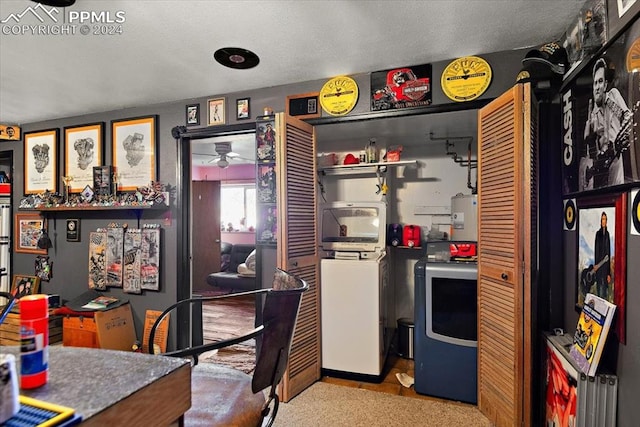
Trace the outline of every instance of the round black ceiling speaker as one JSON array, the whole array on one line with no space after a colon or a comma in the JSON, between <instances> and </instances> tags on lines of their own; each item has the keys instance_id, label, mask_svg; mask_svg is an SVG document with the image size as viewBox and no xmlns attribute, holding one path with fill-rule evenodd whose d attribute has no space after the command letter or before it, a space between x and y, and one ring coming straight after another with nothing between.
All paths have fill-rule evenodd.
<instances>
[{"instance_id":1,"label":"round black ceiling speaker","mask_svg":"<svg viewBox=\"0 0 640 427\"><path fill-rule=\"evenodd\" d=\"M249 69L259 65L259 57L254 53L246 49L231 47L218 49L214 54L215 60L222 65L230 68L239 69Z\"/></svg>"},{"instance_id":2,"label":"round black ceiling speaker","mask_svg":"<svg viewBox=\"0 0 640 427\"><path fill-rule=\"evenodd\" d=\"M75 0L31 0L37 3L40 3L44 5L56 7L66 7L71 6L77 1Z\"/></svg>"}]
</instances>

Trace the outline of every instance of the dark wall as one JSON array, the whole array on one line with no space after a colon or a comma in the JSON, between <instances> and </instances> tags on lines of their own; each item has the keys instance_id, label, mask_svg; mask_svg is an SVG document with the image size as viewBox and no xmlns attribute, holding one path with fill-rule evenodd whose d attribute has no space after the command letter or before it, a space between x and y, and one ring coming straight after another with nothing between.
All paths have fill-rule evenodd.
<instances>
[{"instance_id":1,"label":"dark wall","mask_svg":"<svg viewBox=\"0 0 640 427\"><path fill-rule=\"evenodd\" d=\"M88 252L88 236L90 231L106 226L111 222L127 223L136 226L138 222L134 211L100 211L96 212L58 212L49 214L49 232L54 244L48 254L53 264L53 276L50 282L42 282L41 292L59 294L64 299L70 299L87 290ZM159 167L159 181L175 186L177 178L177 145L170 132L174 126L184 125L186 104L200 103L201 109L201 123L206 123L207 99L220 94L211 94L199 98L182 100L164 104L143 106L34 123L23 124L22 133L59 127L62 138L63 127L105 121L105 164L110 164L111 152L111 120L150 115L158 115L158 129L157 140ZM141 337L145 309L161 309L175 302L178 285L176 240L181 214L174 206L165 211L143 211L141 223L158 223L162 225L163 238L160 292L145 291L142 295L124 294L117 288L109 288L105 293L129 299L133 308L137 334ZM318 91L326 80L318 80L231 94L226 94L226 115L228 124L235 123L235 98L251 97L252 118L261 114L267 105L277 111L284 111L286 95ZM491 85L482 98L494 98L512 85L520 68L520 61L527 50L480 54L492 64L494 77ZM16 207L23 196L23 150L21 141L2 143L2 150L14 152L14 177L13 200ZM366 113L370 111L369 100L370 85L368 72L353 76L359 84L360 96L358 103L351 115ZM433 105L450 102L441 91L437 81L443 69L451 61L433 62ZM33 274L35 255L13 254L13 274ZM67 218L81 218L81 242L67 242L65 236L65 222Z\"/></svg>"}]
</instances>

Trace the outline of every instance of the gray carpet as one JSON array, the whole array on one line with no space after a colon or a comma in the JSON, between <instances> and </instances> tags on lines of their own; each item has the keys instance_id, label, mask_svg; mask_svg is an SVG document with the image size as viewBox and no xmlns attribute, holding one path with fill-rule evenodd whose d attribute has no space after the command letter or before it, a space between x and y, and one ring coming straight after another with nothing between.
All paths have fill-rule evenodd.
<instances>
[{"instance_id":1,"label":"gray carpet","mask_svg":"<svg viewBox=\"0 0 640 427\"><path fill-rule=\"evenodd\" d=\"M440 427L457 426L471 427L492 425L476 407L453 402L449 403L394 395L361 389L317 382L286 404L282 402L273 427L342 426L384 427L395 426L436 426Z\"/></svg>"}]
</instances>

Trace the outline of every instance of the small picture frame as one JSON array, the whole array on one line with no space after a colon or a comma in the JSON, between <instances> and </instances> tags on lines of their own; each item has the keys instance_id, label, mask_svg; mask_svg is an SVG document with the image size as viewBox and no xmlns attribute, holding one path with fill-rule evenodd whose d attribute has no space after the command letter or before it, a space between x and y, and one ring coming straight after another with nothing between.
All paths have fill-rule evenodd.
<instances>
[{"instance_id":1,"label":"small picture frame","mask_svg":"<svg viewBox=\"0 0 640 427\"><path fill-rule=\"evenodd\" d=\"M66 219L66 240L70 242L80 242L80 219Z\"/></svg>"},{"instance_id":2,"label":"small picture frame","mask_svg":"<svg viewBox=\"0 0 640 427\"><path fill-rule=\"evenodd\" d=\"M186 106L186 111L185 109L186 117L186 126L195 126L200 125L200 104L191 104Z\"/></svg>"},{"instance_id":3,"label":"small picture frame","mask_svg":"<svg viewBox=\"0 0 640 427\"><path fill-rule=\"evenodd\" d=\"M224 97L220 98L208 99L208 126L221 125L225 124L225 98Z\"/></svg>"},{"instance_id":4,"label":"small picture frame","mask_svg":"<svg viewBox=\"0 0 640 427\"><path fill-rule=\"evenodd\" d=\"M37 294L39 290L40 278L36 276L24 275L14 275L13 278L11 292L17 300L25 296Z\"/></svg>"},{"instance_id":5,"label":"small picture frame","mask_svg":"<svg viewBox=\"0 0 640 427\"><path fill-rule=\"evenodd\" d=\"M319 92L312 92L314 93L309 93L287 96L285 106L285 114L301 119L312 118L316 118L321 116L319 101Z\"/></svg>"},{"instance_id":6,"label":"small picture frame","mask_svg":"<svg viewBox=\"0 0 640 427\"><path fill-rule=\"evenodd\" d=\"M250 119L250 98L241 98L236 100L236 120L243 120Z\"/></svg>"},{"instance_id":7,"label":"small picture frame","mask_svg":"<svg viewBox=\"0 0 640 427\"><path fill-rule=\"evenodd\" d=\"M14 227L15 245L14 249L16 253L26 253L46 255L47 253L47 248L42 249L38 246L38 242L43 234L46 230L46 221L38 214L27 214L20 213L15 214Z\"/></svg>"}]
</instances>

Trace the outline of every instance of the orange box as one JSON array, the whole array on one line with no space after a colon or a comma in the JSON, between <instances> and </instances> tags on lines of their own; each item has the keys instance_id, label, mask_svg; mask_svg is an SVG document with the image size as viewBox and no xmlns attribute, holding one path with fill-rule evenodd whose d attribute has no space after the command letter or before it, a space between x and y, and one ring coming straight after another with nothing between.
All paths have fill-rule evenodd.
<instances>
[{"instance_id":1,"label":"orange box","mask_svg":"<svg viewBox=\"0 0 640 427\"><path fill-rule=\"evenodd\" d=\"M136 336L132 313L130 304L125 304L119 307L95 312L95 318L79 316L65 316L63 326L63 346L98 348L130 351L133 345L136 340Z\"/></svg>"},{"instance_id":2,"label":"orange box","mask_svg":"<svg viewBox=\"0 0 640 427\"><path fill-rule=\"evenodd\" d=\"M77 317L66 316L63 320L63 345L66 346L78 347L99 348L96 326L94 318L82 317L83 316Z\"/></svg>"}]
</instances>

